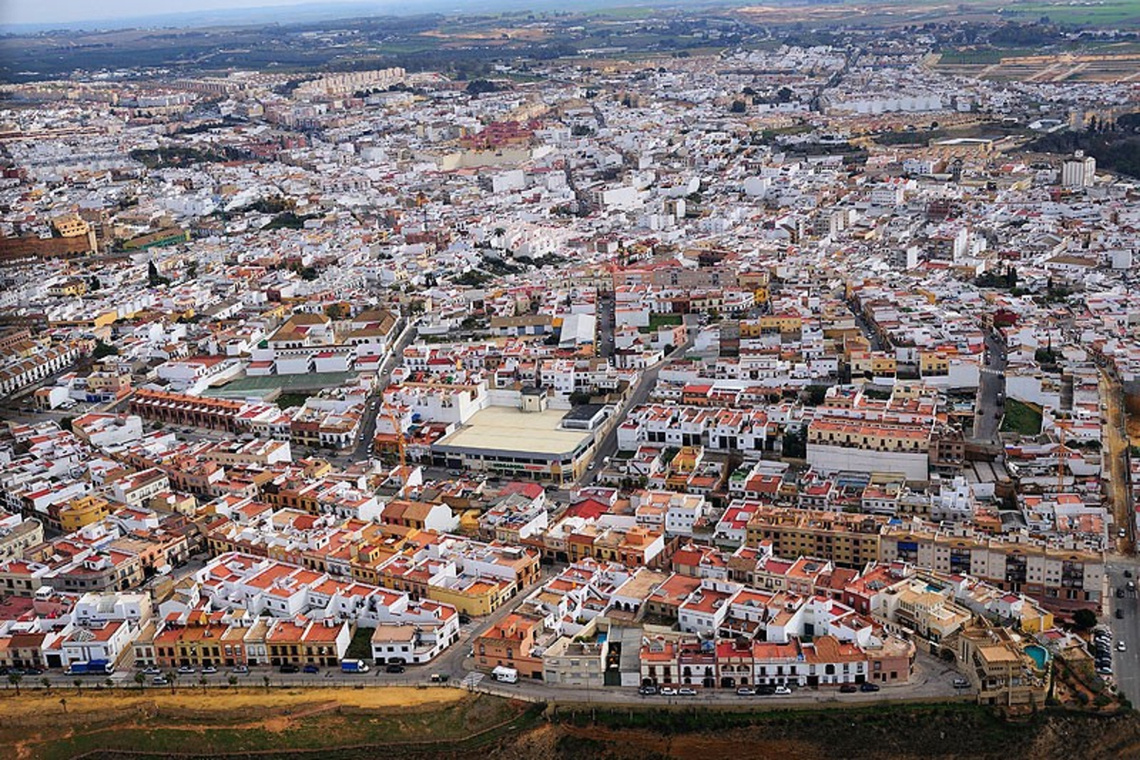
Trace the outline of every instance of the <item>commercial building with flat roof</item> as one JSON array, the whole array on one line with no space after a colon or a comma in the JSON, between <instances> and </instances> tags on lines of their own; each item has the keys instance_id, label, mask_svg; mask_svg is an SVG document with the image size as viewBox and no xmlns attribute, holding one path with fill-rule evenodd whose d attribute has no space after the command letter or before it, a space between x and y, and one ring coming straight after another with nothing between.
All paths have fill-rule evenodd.
<instances>
[{"instance_id":1,"label":"commercial building with flat roof","mask_svg":"<svg viewBox=\"0 0 1140 760\"><path fill-rule=\"evenodd\" d=\"M565 413L553 410L523 411L514 408L493 406L479 411L464 425L431 446L436 466L499 472L513 477L552 481L558 483L574 480L583 473L595 445L594 435L591 431L565 428L561 424Z\"/></svg>"}]
</instances>

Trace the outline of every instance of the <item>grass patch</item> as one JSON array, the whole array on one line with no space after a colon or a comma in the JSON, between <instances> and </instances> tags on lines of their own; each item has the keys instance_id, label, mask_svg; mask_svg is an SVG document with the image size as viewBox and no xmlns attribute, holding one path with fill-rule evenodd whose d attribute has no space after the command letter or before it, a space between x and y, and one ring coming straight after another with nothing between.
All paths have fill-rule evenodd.
<instances>
[{"instance_id":1,"label":"grass patch","mask_svg":"<svg viewBox=\"0 0 1140 760\"><path fill-rule=\"evenodd\" d=\"M1014 399L1007 399L1005 407L1005 413L1001 421L1000 432L1017 433L1028 436L1034 436L1040 434L1042 422L1042 413L1034 407Z\"/></svg>"},{"instance_id":2,"label":"grass patch","mask_svg":"<svg viewBox=\"0 0 1140 760\"><path fill-rule=\"evenodd\" d=\"M349 645L346 651L345 659L362 659L370 662L372 659L372 653L370 640L376 629L372 628L356 627Z\"/></svg>"},{"instance_id":3,"label":"grass patch","mask_svg":"<svg viewBox=\"0 0 1140 760\"><path fill-rule=\"evenodd\" d=\"M282 409L302 406L308 398L315 394L308 392L290 392L280 394L276 400L277 405Z\"/></svg>"},{"instance_id":4,"label":"grass patch","mask_svg":"<svg viewBox=\"0 0 1140 760\"><path fill-rule=\"evenodd\" d=\"M651 314L649 320L649 324L646 330L652 332L664 327L681 325L683 322L683 316L679 314Z\"/></svg>"}]
</instances>

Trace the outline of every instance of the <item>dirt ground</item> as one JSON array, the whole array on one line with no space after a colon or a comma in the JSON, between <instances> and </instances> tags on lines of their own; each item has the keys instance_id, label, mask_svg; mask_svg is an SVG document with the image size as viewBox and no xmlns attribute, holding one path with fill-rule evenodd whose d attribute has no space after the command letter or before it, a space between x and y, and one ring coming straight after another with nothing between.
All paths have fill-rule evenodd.
<instances>
[{"instance_id":1,"label":"dirt ground","mask_svg":"<svg viewBox=\"0 0 1140 760\"><path fill-rule=\"evenodd\" d=\"M261 688L218 689L178 688L175 695L164 689L141 690L128 687L101 691L89 689L78 692L73 688L55 688L50 691L23 689L20 697L11 689L0 695L0 713L6 721L19 720L22 724L30 719L37 722L54 723L65 713L76 717L115 710L156 709L199 713L215 711L229 715L244 709L261 709L271 705L274 710L307 707L329 703L356 708L383 708L446 704L458 701L466 695L462 690L439 688L423 689L394 687L363 689L319 689L291 690L275 688L268 692Z\"/></svg>"}]
</instances>

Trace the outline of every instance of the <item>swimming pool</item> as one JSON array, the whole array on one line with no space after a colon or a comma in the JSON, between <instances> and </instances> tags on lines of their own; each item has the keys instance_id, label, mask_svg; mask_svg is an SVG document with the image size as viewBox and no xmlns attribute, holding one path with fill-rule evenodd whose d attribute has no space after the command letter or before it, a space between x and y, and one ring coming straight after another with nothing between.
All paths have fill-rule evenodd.
<instances>
[{"instance_id":1,"label":"swimming pool","mask_svg":"<svg viewBox=\"0 0 1140 760\"><path fill-rule=\"evenodd\" d=\"M1049 653L1045 648L1038 645L1030 645L1025 648L1026 653L1035 661L1038 669L1045 670L1049 657Z\"/></svg>"}]
</instances>

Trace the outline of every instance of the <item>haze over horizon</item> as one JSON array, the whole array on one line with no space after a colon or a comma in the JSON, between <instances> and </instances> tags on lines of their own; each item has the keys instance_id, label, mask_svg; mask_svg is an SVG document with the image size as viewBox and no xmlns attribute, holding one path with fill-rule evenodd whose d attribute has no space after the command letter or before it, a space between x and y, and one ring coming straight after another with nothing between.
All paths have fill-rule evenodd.
<instances>
[{"instance_id":1,"label":"haze over horizon","mask_svg":"<svg viewBox=\"0 0 1140 760\"><path fill-rule=\"evenodd\" d=\"M149 17L158 15L237 10L267 7L296 6L341 6L353 4L351 0L236 0L186 0L177 4L156 3L145 0L109 0L96 4L86 0L55 0L49 3L18 0L6 4L0 16L0 26L67 24L79 22L97 22ZM374 2L358 4L371 6L375 10L398 11L398 6L390 0L372 0ZM464 0L456 0L457 4L462 4Z\"/></svg>"}]
</instances>

